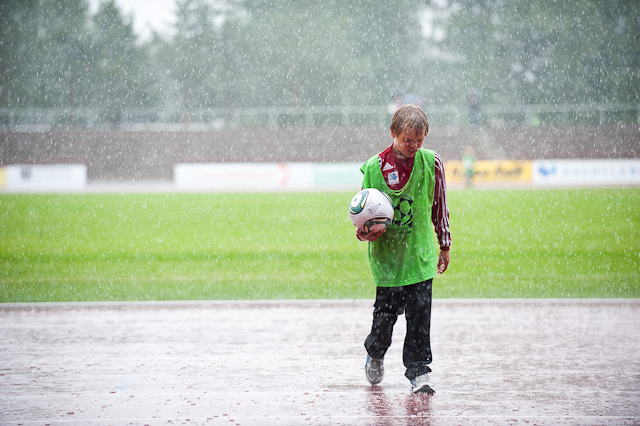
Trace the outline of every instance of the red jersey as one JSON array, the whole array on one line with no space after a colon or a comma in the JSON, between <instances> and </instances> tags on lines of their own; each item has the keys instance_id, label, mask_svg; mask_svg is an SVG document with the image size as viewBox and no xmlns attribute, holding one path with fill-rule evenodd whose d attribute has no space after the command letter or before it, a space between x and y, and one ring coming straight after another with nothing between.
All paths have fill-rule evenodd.
<instances>
[{"instance_id":1,"label":"red jersey","mask_svg":"<svg viewBox=\"0 0 640 426\"><path fill-rule=\"evenodd\" d=\"M434 199L432 210L431 219L435 229L441 250L448 251L451 245L451 237L449 229L449 213L446 201L446 183L443 163L439 155L435 152L435 188ZM414 158L401 159L394 154L391 146L379 154L379 162L383 177L390 189L395 190L399 190L403 188L409 179L413 168Z\"/></svg>"}]
</instances>

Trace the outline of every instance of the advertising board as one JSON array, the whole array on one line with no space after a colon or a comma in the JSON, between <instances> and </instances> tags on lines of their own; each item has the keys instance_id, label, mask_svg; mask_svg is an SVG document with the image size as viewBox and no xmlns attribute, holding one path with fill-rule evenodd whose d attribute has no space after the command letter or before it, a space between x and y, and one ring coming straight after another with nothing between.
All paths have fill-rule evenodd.
<instances>
[{"instance_id":1,"label":"advertising board","mask_svg":"<svg viewBox=\"0 0 640 426\"><path fill-rule=\"evenodd\" d=\"M531 161L527 160L482 160L475 162L473 169L473 183L531 183ZM445 163L445 177L448 183L464 183L465 169L462 161L449 161Z\"/></svg>"},{"instance_id":2,"label":"advertising board","mask_svg":"<svg viewBox=\"0 0 640 426\"><path fill-rule=\"evenodd\" d=\"M356 163L179 163L174 165L174 184L181 189L206 189L223 191L228 190L267 190L290 189L314 189L350 187L359 188L363 176L359 170L360 165Z\"/></svg>"},{"instance_id":3,"label":"advertising board","mask_svg":"<svg viewBox=\"0 0 640 426\"><path fill-rule=\"evenodd\" d=\"M37 165L24 164L20 165L9 165L5 167L6 171L6 190L11 192L32 191L72 191L85 189L87 185L87 166L83 164L47 164Z\"/></svg>"},{"instance_id":4,"label":"advertising board","mask_svg":"<svg viewBox=\"0 0 640 426\"><path fill-rule=\"evenodd\" d=\"M533 166L532 180L535 185L568 186L629 185L640 185L640 160L634 159L618 159L614 160L599 159L595 160L533 160Z\"/></svg>"}]
</instances>

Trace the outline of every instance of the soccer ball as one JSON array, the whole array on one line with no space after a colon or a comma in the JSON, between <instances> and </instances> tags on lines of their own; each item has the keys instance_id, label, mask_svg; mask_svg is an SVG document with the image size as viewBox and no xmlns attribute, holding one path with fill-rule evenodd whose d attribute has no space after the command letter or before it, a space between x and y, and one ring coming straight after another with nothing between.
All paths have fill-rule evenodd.
<instances>
[{"instance_id":1,"label":"soccer ball","mask_svg":"<svg viewBox=\"0 0 640 426\"><path fill-rule=\"evenodd\" d=\"M349 208L349 214L351 221L356 228L362 230L365 234L382 231L390 225L394 217L394 209L390 197L386 194L374 188L360 190L352 199Z\"/></svg>"}]
</instances>

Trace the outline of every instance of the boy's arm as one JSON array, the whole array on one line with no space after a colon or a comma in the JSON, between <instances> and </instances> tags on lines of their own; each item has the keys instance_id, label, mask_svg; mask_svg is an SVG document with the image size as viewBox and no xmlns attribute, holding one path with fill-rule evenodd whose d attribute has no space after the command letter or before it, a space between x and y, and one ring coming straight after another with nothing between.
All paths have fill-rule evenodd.
<instances>
[{"instance_id":1,"label":"boy's arm","mask_svg":"<svg viewBox=\"0 0 640 426\"><path fill-rule=\"evenodd\" d=\"M445 178L444 165L439 155L435 152L435 187L434 200L432 208L432 221L437 235L440 251L437 268L439 273L443 273L448 267L450 258L449 253L451 242L451 237L449 229L449 213L446 200L446 183Z\"/></svg>"},{"instance_id":2,"label":"boy's arm","mask_svg":"<svg viewBox=\"0 0 640 426\"><path fill-rule=\"evenodd\" d=\"M373 231L368 234L363 233L361 229L356 229L356 236L359 241L367 241L372 242L378 239L385 231L385 230L374 233ZM366 162L360 169L363 174L363 178L362 185L361 189L372 187L369 180L369 176L367 173L368 168ZM368 161L372 161L371 159Z\"/></svg>"},{"instance_id":3,"label":"boy's arm","mask_svg":"<svg viewBox=\"0 0 640 426\"><path fill-rule=\"evenodd\" d=\"M449 250L443 251L441 250L439 254L437 266L437 271L440 275L441 274L447 270L450 259L450 255Z\"/></svg>"}]
</instances>

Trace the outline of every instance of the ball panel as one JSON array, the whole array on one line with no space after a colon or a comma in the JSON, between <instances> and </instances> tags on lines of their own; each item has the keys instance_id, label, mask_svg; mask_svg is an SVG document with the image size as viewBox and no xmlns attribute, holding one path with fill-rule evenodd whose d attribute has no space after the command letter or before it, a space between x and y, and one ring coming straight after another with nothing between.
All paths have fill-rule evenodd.
<instances>
[{"instance_id":1,"label":"ball panel","mask_svg":"<svg viewBox=\"0 0 640 426\"><path fill-rule=\"evenodd\" d=\"M384 230L391 224L391 220L387 218L375 218L373 219L367 220L364 224L362 228L365 233L375 232L379 232Z\"/></svg>"},{"instance_id":2,"label":"ball panel","mask_svg":"<svg viewBox=\"0 0 640 426\"><path fill-rule=\"evenodd\" d=\"M351 214L357 214L361 213L364 208L365 207L369 192L368 190L362 190L355 195L351 201L349 210Z\"/></svg>"}]
</instances>

